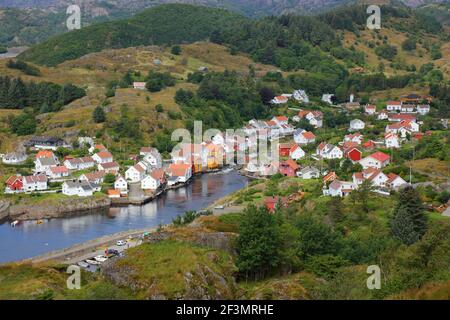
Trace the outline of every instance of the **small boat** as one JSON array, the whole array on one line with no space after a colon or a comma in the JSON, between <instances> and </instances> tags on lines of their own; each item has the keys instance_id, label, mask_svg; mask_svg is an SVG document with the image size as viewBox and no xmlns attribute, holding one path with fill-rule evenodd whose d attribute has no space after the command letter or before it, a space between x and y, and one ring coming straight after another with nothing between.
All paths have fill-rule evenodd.
<instances>
[{"instance_id":1,"label":"small boat","mask_svg":"<svg viewBox=\"0 0 450 320\"><path fill-rule=\"evenodd\" d=\"M38 220L37 219L36 224L41 224L44 222L42 220Z\"/></svg>"},{"instance_id":2,"label":"small boat","mask_svg":"<svg viewBox=\"0 0 450 320\"><path fill-rule=\"evenodd\" d=\"M14 227L20 224L20 221L16 220L12 222L11 225L13 227Z\"/></svg>"},{"instance_id":3,"label":"small boat","mask_svg":"<svg viewBox=\"0 0 450 320\"><path fill-rule=\"evenodd\" d=\"M83 261L81 261L77 263L77 265L84 268L88 268L89 266L89 264Z\"/></svg>"},{"instance_id":4,"label":"small boat","mask_svg":"<svg viewBox=\"0 0 450 320\"><path fill-rule=\"evenodd\" d=\"M215 207L214 208L214 209L219 210L223 210L225 208L224 205L220 205Z\"/></svg>"}]
</instances>

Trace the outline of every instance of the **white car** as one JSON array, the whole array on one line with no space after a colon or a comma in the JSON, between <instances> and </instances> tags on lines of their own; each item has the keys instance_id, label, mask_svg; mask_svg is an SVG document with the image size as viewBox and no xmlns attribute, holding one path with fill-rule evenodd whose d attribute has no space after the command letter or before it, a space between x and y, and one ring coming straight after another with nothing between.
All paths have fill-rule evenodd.
<instances>
[{"instance_id":1,"label":"white car","mask_svg":"<svg viewBox=\"0 0 450 320\"><path fill-rule=\"evenodd\" d=\"M88 268L89 266L89 264L87 262L81 261L77 263L77 265L83 268Z\"/></svg>"},{"instance_id":2,"label":"white car","mask_svg":"<svg viewBox=\"0 0 450 320\"><path fill-rule=\"evenodd\" d=\"M116 243L117 246L123 246L127 244L127 241L125 240L118 240Z\"/></svg>"},{"instance_id":3,"label":"white car","mask_svg":"<svg viewBox=\"0 0 450 320\"><path fill-rule=\"evenodd\" d=\"M106 261L108 258L102 255L97 255L99 256L94 257L94 261L95 260L101 263Z\"/></svg>"},{"instance_id":4,"label":"white car","mask_svg":"<svg viewBox=\"0 0 450 320\"><path fill-rule=\"evenodd\" d=\"M89 259L88 259L84 261L87 263L93 265L98 265L101 263L95 260Z\"/></svg>"}]
</instances>

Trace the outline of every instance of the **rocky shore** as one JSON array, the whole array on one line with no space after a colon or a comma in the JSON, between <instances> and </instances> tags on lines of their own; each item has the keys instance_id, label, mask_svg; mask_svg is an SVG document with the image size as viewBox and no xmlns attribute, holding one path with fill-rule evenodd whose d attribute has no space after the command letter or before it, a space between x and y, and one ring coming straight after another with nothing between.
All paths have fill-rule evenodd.
<instances>
[{"instance_id":1,"label":"rocky shore","mask_svg":"<svg viewBox=\"0 0 450 320\"><path fill-rule=\"evenodd\" d=\"M7 209L0 213L0 218L12 220L33 220L57 218L63 218L83 214L88 214L92 212L97 212L100 210L108 210L111 204L111 200L108 198L90 197L92 198L73 198L61 199L57 201L43 201L38 204L26 203L10 204Z\"/></svg>"}]
</instances>

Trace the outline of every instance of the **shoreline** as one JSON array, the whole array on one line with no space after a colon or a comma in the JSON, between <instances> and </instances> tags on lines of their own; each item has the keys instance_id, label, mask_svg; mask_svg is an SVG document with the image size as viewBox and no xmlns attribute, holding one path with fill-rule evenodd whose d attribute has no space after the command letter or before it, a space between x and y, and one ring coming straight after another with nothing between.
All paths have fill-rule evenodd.
<instances>
[{"instance_id":1,"label":"shoreline","mask_svg":"<svg viewBox=\"0 0 450 320\"><path fill-rule=\"evenodd\" d=\"M109 234L79 243L63 248L50 251L39 255L17 260L0 263L0 266L15 263L40 263L53 261L57 263L67 263L81 256L91 254L99 250L100 247L110 246L115 244L117 240L128 239L134 239L147 232L150 233L155 233L161 226L163 229L173 226L173 223L145 228L127 230ZM214 207L216 203L225 199L235 192L236 192L242 189L239 189L224 196L210 203L204 208L198 210L196 211L208 210L212 210L214 215L218 215L227 213L227 210L219 210L215 213ZM235 171L240 174L239 170ZM236 207L236 211L240 208ZM212 172L216 173L221 171Z\"/></svg>"},{"instance_id":2,"label":"shoreline","mask_svg":"<svg viewBox=\"0 0 450 320\"><path fill-rule=\"evenodd\" d=\"M79 216L88 215L97 210L108 210L112 208L117 208L131 206L142 206L156 199L161 195L168 191L185 187L189 184L198 176L206 174L217 174L230 168L230 166L224 166L223 168L197 173L193 175L189 181L171 186L167 186L153 194L137 199L127 197L119 198L109 198L106 195L100 199L93 197L79 198L73 197L67 198L56 204L48 204L40 205L32 204L18 205L9 203L8 207L1 212L0 224L15 221L23 222L30 221L36 221L54 219L61 219ZM240 171L232 166L232 170L235 170L242 175Z\"/></svg>"}]
</instances>

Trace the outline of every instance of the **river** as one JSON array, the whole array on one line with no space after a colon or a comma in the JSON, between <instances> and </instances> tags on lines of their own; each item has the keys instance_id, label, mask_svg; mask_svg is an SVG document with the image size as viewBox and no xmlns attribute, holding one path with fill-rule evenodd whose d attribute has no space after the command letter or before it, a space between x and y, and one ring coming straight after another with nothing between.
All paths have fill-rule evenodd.
<instances>
[{"instance_id":1,"label":"river","mask_svg":"<svg viewBox=\"0 0 450 320\"><path fill-rule=\"evenodd\" d=\"M75 217L46 220L40 225L33 221L27 221L16 227L11 227L8 222L0 225L0 263L19 260L36 256L51 251L64 248L106 235L128 230L151 227L170 223L174 217L189 210L199 210L205 208L221 197L245 187L247 179L234 170L226 173L207 174L195 177L189 185L175 190L170 190L151 202L143 206L132 206L121 208L112 208L106 212Z\"/></svg>"}]
</instances>

